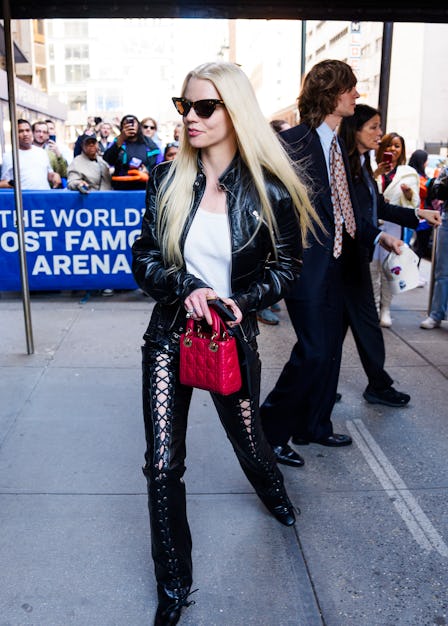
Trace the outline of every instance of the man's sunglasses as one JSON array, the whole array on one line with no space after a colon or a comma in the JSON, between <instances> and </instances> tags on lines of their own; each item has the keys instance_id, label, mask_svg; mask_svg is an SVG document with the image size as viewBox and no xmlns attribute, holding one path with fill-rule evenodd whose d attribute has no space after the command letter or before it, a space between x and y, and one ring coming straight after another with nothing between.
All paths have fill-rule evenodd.
<instances>
[{"instance_id":1,"label":"man's sunglasses","mask_svg":"<svg viewBox=\"0 0 448 626\"><path fill-rule=\"evenodd\" d=\"M215 111L217 105L225 105L223 101L218 99L206 99L193 102L184 98L173 97L172 100L178 113L184 117L190 112L191 108L193 108L197 115L202 118L209 118Z\"/></svg>"}]
</instances>

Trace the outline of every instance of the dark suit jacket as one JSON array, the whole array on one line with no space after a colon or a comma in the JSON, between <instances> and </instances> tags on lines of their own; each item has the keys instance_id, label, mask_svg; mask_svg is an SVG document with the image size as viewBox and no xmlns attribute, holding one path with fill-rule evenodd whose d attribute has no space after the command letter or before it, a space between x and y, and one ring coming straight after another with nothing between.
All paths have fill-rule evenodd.
<instances>
[{"instance_id":1,"label":"dark suit jacket","mask_svg":"<svg viewBox=\"0 0 448 626\"><path fill-rule=\"evenodd\" d=\"M318 242L310 233L309 242L309 247L304 250L302 274L295 290L290 294L291 298L303 300L318 299L326 287L329 267L333 262L333 246L335 230L332 199L325 156L321 145L318 133L307 125L303 123L280 133L280 136L290 156L297 165L299 175L304 171L304 178L310 187L310 199L322 222L326 232L318 231ZM339 140L344 161L351 198L356 222L357 230L355 239L367 247L371 248L380 230L373 226L372 222L365 218L359 208L356 195L351 177L345 148L341 140Z\"/></svg>"},{"instance_id":2,"label":"dark suit jacket","mask_svg":"<svg viewBox=\"0 0 448 626\"><path fill-rule=\"evenodd\" d=\"M413 229L417 228L419 221L415 214L414 210L407 207L403 207L398 205L390 204L385 200L383 194L379 193L378 187L373 177L371 177L377 200L377 218L396 223L409 228ZM363 215L368 221L373 222L373 210L372 199L368 184L362 175L360 177L356 177L353 183L359 207ZM370 245L369 250L369 258L372 258L374 247Z\"/></svg>"}]
</instances>

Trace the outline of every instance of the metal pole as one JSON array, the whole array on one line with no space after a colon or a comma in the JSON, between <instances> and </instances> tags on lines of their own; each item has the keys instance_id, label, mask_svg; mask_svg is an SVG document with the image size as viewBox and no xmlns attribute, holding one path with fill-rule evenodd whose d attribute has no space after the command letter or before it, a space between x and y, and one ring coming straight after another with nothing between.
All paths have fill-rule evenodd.
<instances>
[{"instance_id":1,"label":"metal pole","mask_svg":"<svg viewBox=\"0 0 448 626\"><path fill-rule=\"evenodd\" d=\"M20 263L20 271L25 325L27 349L27 354L33 354L34 350L30 304L30 299L26 258L24 229L22 196L20 180L19 161L19 156L15 92L15 71L14 48L11 31L11 22L9 0L3 0L4 31L5 33L5 51L10 120L11 124L12 154L14 177L14 189Z\"/></svg>"},{"instance_id":2,"label":"metal pole","mask_svg":"<svg viewBox=\"0 0 448 626\"><path fill-rule=\"evenodd\" d=\"M381 113L382 130L386 133L389 95L390 69L393 33L393 22L385 22L383 25L382 52L380 73L379 96L379 102L378 106Z\"/></svg>"},{"instance_id":3,"label":"metal pole","mask_svg":"<svg viewBox=\"0 0 448 626\"><path fill-rule=\"evenodd\" d=\"M301 82L302 82L305 74L306 64L306 20L302 20L301 27Z\"/></svg>"}]
</instances>

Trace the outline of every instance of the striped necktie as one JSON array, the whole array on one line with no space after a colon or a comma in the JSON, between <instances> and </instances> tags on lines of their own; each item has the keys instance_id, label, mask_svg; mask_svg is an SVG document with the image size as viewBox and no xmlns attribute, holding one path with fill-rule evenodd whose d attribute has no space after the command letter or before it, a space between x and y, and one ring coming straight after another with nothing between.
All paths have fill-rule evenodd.
<instances>
[{"instance_id":1,"label":"striped necktie","mask_svg":"<svg viewBox=\"0 0 448 626\"><path fill-rule=\"evenodd\" d=\"M336 135L334 135L330 148L330 174L331 196L333 205L335 226L335 235L333 253L334 258L338 258L342 251L343 222L347 231L352 238L355 238L356 226L347 180L344 164L341 153L338 151Z\"/></svg>"}]
</instances>

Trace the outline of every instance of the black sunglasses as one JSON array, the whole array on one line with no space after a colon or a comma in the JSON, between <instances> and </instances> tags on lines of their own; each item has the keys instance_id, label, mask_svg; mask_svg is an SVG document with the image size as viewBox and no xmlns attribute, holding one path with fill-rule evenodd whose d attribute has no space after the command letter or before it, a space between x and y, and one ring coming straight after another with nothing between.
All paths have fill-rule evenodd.
<instances>
[{"instance_id":1,"label":"black sunglasses","mask_svg":"<svg viewBox=\"0 0 448 626\"><path fill-rule=\"evenodd\" d=\"M156 127L151 125L143 125L143 128L146 129L150 129L155 130Z\"/></svg>"},{"instance_id":2,"label":"black sunglasses","mask_svg":"<svg viewBox=\"0 0 448 626\"><path fill-rule=\"evenodd\" d=\"M193 108L197 115L202 118L208 118L212 116L218 104L225 106L224 101L217 99L204 99L193 102L184 98L173 97L172 100L178 113L184 117L190 112L191 108Z\"/></svg>"}]
</instances>

